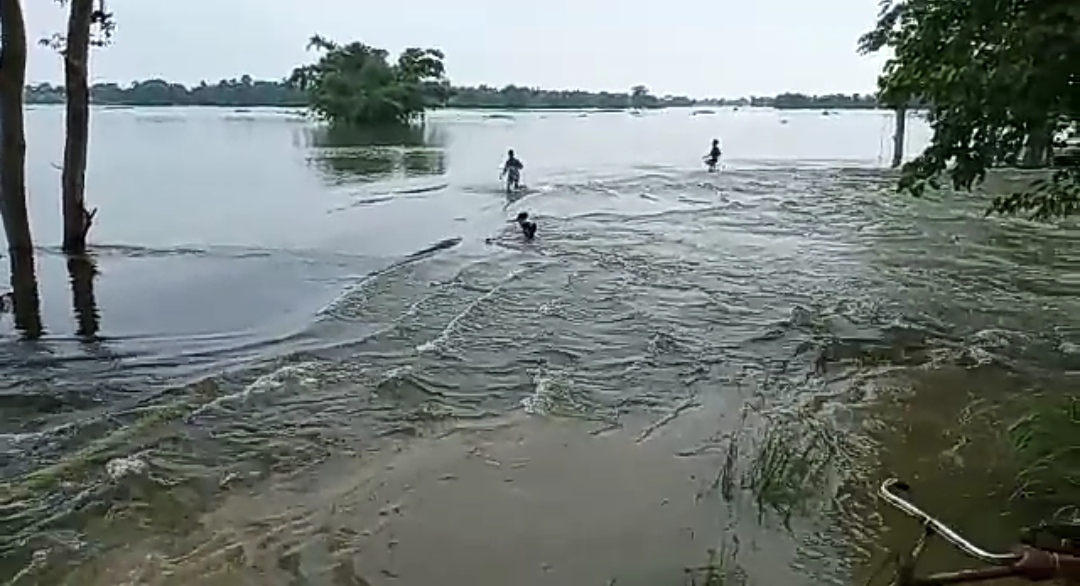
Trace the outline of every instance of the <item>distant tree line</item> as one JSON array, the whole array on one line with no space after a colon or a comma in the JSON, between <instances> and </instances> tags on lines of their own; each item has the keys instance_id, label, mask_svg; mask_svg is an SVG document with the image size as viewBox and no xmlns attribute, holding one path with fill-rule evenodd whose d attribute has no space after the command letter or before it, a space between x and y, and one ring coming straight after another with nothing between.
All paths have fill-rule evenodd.
<instances>
[{"instance_id":1,"label":"distant tree line","mask_svg":"<svg viewBox=\"0 0 1080 586\"><path fill-rule=\"evenodd\" d=\"M772 97L754 97L731 99L700 99L683 96L654 96L643 86L638 86L627 92L594 92L583 90L550 90L511 85L500 88L482 85L473 87L450 87L446 107L474 109L599 109L654 108L702 106L739 106L772 107L783 109L871 109L879 106L876 96L869 94L834 94L817 96L797 93L787 93ZM99 105L150 106L301 107L309 105L306 91L284 81L255 80L245 75L237 79L222 80L216 83L203 82L191 87L158 79L141 80L124 87L115 83L100 83L90 86L90 102ZM26 87L26 102L32 104L61 104L66 100L63 86L41 83Z\"/></svg>"},{"instance_id":2,"label":"distant tree line","mask_svg":"<svg viewBox=\"0 0 1080 586\"><path fill-rule=\"evenodd\" d=\"M299 107L307 105L307 96L303 91L280 81L257 81L246 75L238 79L222 80L212 85L204 82L192 87L159 79L137 81L125 87L115 83L97 83L90 87L90 98L92 103L100 105L153 106L276 106ZM33 104L59 104L65 101L64 87L41 83L26 87L26 102Z\"/></svg>"},{"instance_id":3,"label":"distant tree line","mask_svg":"<svg viewBox=\"0 0 1080 586\"><path fill-rule=\"evenodd\" d=\"M880 107L876 96L872 94L850 94L808 95L796 93L784 93L773 97L754 97L750 99L750 105L757 107L771 107L781 109L872 109Z\"/></svg>"}]
</instances>

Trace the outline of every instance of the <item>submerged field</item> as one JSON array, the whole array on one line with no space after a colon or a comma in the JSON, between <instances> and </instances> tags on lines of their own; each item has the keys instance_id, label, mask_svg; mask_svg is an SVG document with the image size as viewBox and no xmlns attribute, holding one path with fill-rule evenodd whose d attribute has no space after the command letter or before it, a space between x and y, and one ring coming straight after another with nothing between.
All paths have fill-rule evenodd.
<instances>
[{"instance_id":1,"label":"submerged field","mask_svg":"<svg viewBox=\"0 0 1080 586\"><path fill-rule=\"evenodd\" d=\"M984 543L1006 549L1022 521L1006 428L1046 397L1067 397L1077 363L1076 234L1019 221L982 218L983 202L972 196L914 201L896 196L884 165L891 113L745 110L694 116L678 109L644 114L438 112L424 130L407 135L335 136L312 128L292 112L164 109L95 110L89 198L100 208L92 297L73 304L64 262L53 249L43 248L38 262L48 337L36 344L0 343L6 373L0 396L0 576L17 584L609 584L700 584L718 572L727 583L851 584L877 580L888 548L907 546L918 531L872 496L881 479L898 474L916 486L920 503ZM39 106L29 114L32 213L39 242L59 241L56 192L61 110ZM507 200L496 177L506 147L519 151L528 190ZM525 246L506 219L527 210L541 226L537 241ZM705 174L699 159L715 135L724 142L724 172ZM926 130L913 119L910 150L925 142ZM929 566L962 562L942 549Z\"/></svg>"}]
</instances>

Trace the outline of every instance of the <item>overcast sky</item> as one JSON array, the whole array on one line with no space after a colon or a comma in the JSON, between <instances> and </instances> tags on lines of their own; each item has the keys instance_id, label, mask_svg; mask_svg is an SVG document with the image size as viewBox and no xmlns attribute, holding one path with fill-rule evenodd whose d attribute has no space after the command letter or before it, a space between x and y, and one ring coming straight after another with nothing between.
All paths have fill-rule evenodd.
<instances>
[{"instance_id":1,"label":"overcast sky","mask_svg":"<svg viewBox=\"0 0 1080 586\"><path fill-rule=\"evenodd\" d=\"M449 75L455 84L525 85L552 88L608 89L622 91L641 82L654 92L703 96L769 95L786 91L817 93L873 91L882 58L859 57L854 51L858 36L873 24L878 0L666 0L545 0L541 2L502 2L495 0L411 0L407 2L378 2L354 0L108 0L118 25L114 46L94 51L91 67L93 80L122 82L157 76L186 84L250 75L256 78L282 78L296 65L312 57L303 48L313 32L341 41L358 40L396 52L411 45L444 49ZM64 28L65 15L53 0L23 0L32 41ZM30 52L28 82L62 80L60 60L48 50L35 45Z\"/></svg>"}]
</instances>

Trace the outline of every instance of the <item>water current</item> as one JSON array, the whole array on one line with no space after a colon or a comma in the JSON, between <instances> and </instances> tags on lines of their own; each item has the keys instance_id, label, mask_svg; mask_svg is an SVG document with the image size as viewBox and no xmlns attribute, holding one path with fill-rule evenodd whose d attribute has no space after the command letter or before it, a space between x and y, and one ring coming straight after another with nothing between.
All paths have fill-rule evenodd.
<instances>
[{"instance_id":1,"label":"water current","mask_svg":"<svg viewBox=\"0 0 1080 586\"><path fill-rule=\"evenodd\" d=\"M759 462L770 430L790 422L801 439L812 421L829 429L831 477L818 488L834 504L790 527L739 525L742 542L783 543L794 552L781 574L752 546L739 563L760 583L865 583L891 534L871 493L874 484L895 471L926 484L923 500L997 539L1005 534L997 521L969 518L988 507L985 439L1034 392L1067 389L1077 366L1080 266L1075 230L985 217L978 196L938 196L916 201L893 194L894 174L883 168L891 115L881 112L665 111L652 114L436 112L423 130L401 135L336 136L313 127L293 112L268 110L96 109L87 197L101 210L95 231L93 295L72 301L66 265L51 243L59 242L58 194L62 115L55 107L29 112L30 182L46 337L22 343L6 317L0 349L0 552L0 577L19 584L108 583L93 560L138 544L154 544L180 566L200 548L186 540L234 495L268 495L287 478L319 478L331 464L367 454L452 421L505 417L575 418L600 429L638 418L672 424L692 406L757 430ZM496 177L507 147L519 151L527 190L507 198ZM698 161L715 135L724 141L724 170L708 175ZM527 210L540 226L537 240L525 244L507 219ZM295 570L293 584L360 584ZM926 143L926 128L913 118L909 151ZM268 502L244 521L255 526L278 505ZM682 583L678 573L649 583ZM739 465L754 474L753 454Z\"/></svg>"}]
</instances>

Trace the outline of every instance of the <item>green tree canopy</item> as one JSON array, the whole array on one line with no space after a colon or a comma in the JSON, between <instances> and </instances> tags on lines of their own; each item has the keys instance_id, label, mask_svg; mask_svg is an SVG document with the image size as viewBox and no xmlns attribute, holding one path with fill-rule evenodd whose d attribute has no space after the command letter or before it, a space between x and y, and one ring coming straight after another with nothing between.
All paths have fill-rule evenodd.
<instances>
[{"instance_id":1,"label":"green tree canopy","mask_svg":"<svg viewBox=\"0 0 1080 586\"><path fill-rule=\"evenodd\" d=\"M1080 5L1076 0L884 0L876 28L860 38L860 51L866 54L888 48L893 52L879 80L880 98L885 104L903 104L916 100L929 104L928 120L934 133L930 145L919 157L903 166L899 189L918 195L928 186L938 187L938 177L945 173L955 189L970 189L984 180L990 167L1017 164L1023 152L1075 132L1080 113ZM996 197L989 212L1026 214L1043 219L1076 213L1080 199L1080 172L1074 160L1022 193Z\"/></svg>"},{"instance_id":2,"label":"green tree canopy","mask_svg":"<svg viewBox=\"0 0 1080 586\"><path fill-rule=\"evenodd\" d=\"M388 52L359 42L340 45L317 35L311 38L307 48L323 52L318 62L294 69L288 82L306 93L310 109L322 119L336 124L359 125L394 123L407 124L422 116L426 108L444 104L448 95L449 85L446 79L442 52L435 49L408 48L392 64Z\"/></svg>"}]
</instances>

